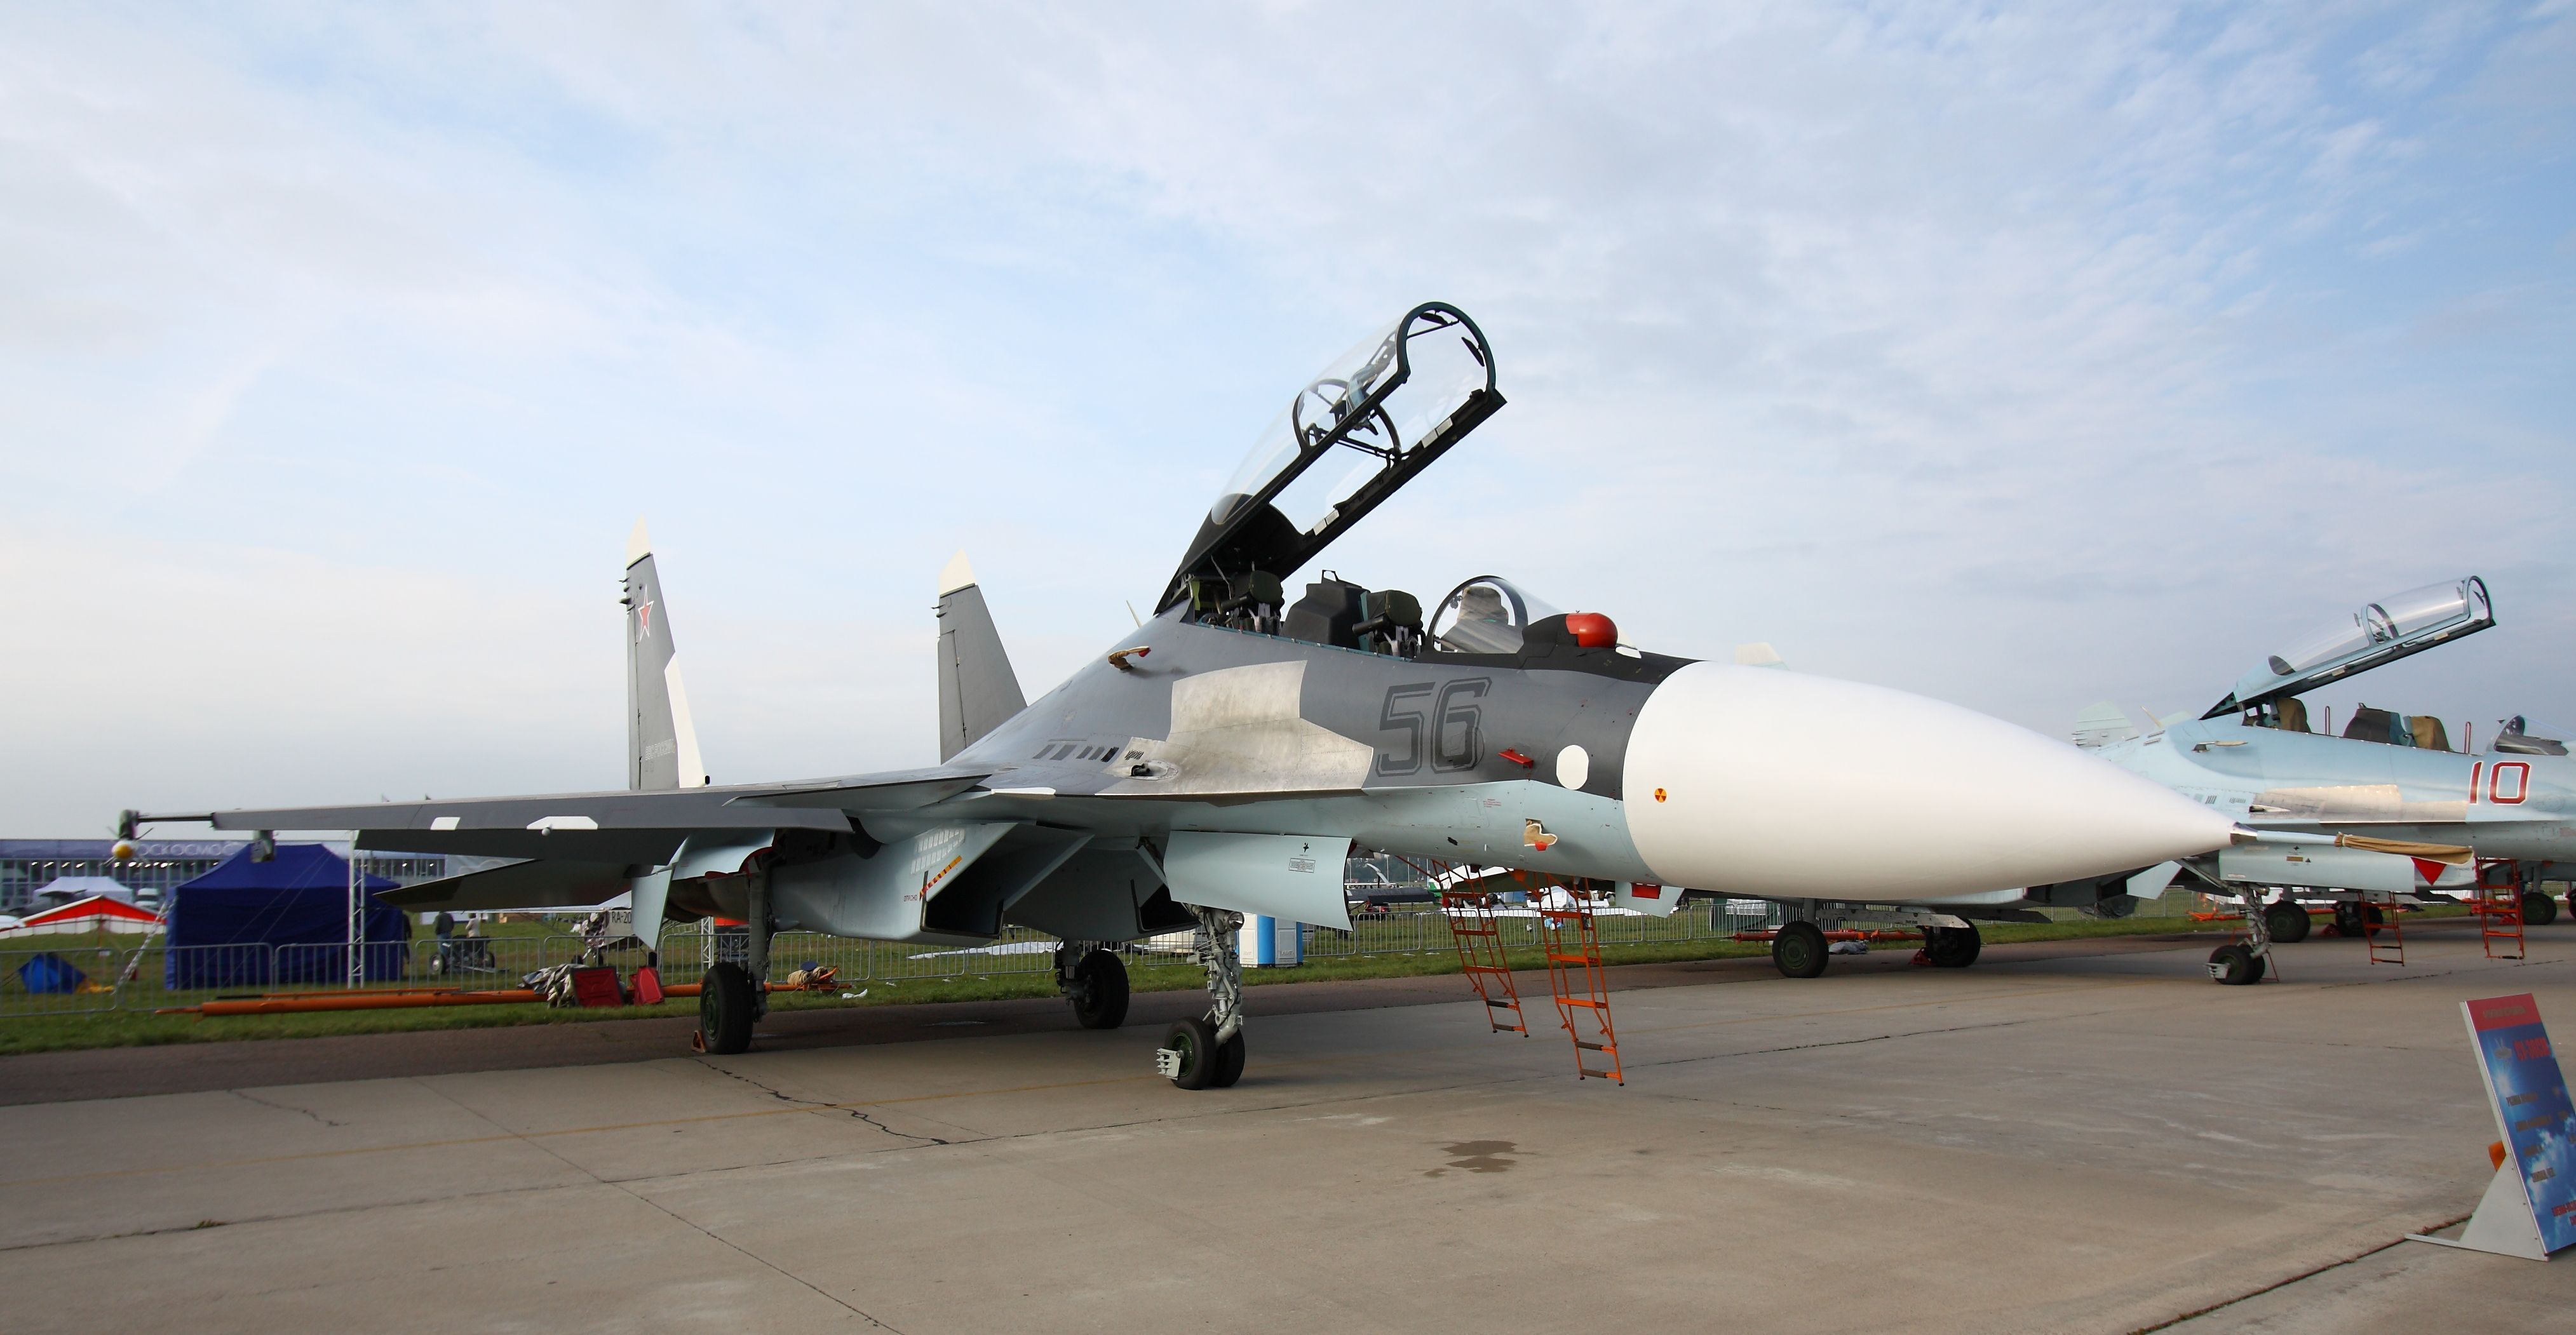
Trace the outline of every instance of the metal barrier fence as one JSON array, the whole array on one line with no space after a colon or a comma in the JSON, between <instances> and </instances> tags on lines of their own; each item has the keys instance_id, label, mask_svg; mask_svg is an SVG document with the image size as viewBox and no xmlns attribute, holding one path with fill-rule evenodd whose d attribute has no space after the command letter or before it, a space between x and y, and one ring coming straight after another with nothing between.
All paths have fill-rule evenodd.
<instances>
[{"instance_id":1,"label":"metal barrier fence","mask_svg":"<svg viewBox=\"0 0 2576 1335\"><path fill-rule=\"evenodd\" d=\"M0 950L0 1018L184 1007L219 998L347 989L347 948L344 944L166 947L157 937L67 937ZM1014 927L993 943L969 947L896 944L789 931L772 938L770 980L783 981L794 971L829 967L843 986L1052 973L1057 939ZM367 990L448 986L478 989L516 988L528 974L590 955L593 943L579 935L545 934L378 942L363 946ZM1302 944L1308 959L1450 951L1452 946L1440 908L1410 906L1357 916L1350 931L1306 924ZM1595 923L1604 944L1646 944L1714 939L1777 924L1777 907L1762 901L1698 900L1663 918L1604 913ZM702 923L666 929L659 943L662 972L671 983L693 981L713 960L743 956L744 935ZM1186 963L1191 934L1178 932L1118 947L1137 964ZM1536 914L1506 906L1496 912L1506 947L1536 946ZM642 962L641 945L629 939L604 948L603 957L627 970Z\"/></svg>"}]
</instances>

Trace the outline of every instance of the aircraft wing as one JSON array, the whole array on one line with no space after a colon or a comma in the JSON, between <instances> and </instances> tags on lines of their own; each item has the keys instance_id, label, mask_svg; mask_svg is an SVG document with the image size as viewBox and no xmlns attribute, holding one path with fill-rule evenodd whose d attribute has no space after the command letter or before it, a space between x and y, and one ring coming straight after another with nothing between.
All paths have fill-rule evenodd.
<instances>
[{"instance_id":1,"label":"aircraft wing","mask_svg":"<svg viewBox=\"0 0 2576 1335\"><path fill-rule=\"evenodd\" d=\"M201 820L226 830L348 830L358 832L357 845L370 850L460 854L625 865L666 863L689 836L799 828L847 832L849 814L913 810L964 792L988 776L980 770L927 769L812 782L377 803L357 805L238 810L181 816L136 815L134 823Z\"/></svg>"}]
</instances>

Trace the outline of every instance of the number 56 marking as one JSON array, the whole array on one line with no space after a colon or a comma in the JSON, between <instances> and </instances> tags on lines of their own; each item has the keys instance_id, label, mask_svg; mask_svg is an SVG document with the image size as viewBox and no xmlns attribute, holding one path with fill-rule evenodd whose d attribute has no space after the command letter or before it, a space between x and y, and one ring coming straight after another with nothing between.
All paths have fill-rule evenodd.
<instances>
[{"instance_id":1,"label":"number 56 marking","mask_svg":"<svg viewBox=\"0 0 2576 1335\"><path fill-rule=\"evenodd\" d=\"M1464 678L1441 684L1415 683L1391 686L1382 705L1380 729L1403 735L1400 749L1379 753L1376 772L1386 777L1419 773L1426 760L1436 772L1473 771L1483 760L1480 700L1490 692L1491 680L1486 678Z\"/></svg>"}]
</instances>

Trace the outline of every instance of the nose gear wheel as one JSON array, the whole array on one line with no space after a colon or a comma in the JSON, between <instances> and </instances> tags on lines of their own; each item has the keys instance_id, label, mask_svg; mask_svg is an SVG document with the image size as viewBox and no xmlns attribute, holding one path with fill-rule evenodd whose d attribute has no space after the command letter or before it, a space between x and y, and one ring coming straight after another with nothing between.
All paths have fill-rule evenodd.
<instances>
[{"instance_id":1,"label":"nose gear wheel","mask_svg":"<svg viewBox=\"0 0 2576 1335\"><path fill-rule=\"evenodd\" d=\"M1211 1002L1208 1015L1175 1023L1156 1053L1156 1070L1179 1088L1194 1090L1229 1087L1238 1080L1244 1068L1241 962L1236 942L1244 920L1240 913L1194 906L1191 910L1199 924L1193 940L1193 960L1205 969Z\"/></svg>"}]
</instances>

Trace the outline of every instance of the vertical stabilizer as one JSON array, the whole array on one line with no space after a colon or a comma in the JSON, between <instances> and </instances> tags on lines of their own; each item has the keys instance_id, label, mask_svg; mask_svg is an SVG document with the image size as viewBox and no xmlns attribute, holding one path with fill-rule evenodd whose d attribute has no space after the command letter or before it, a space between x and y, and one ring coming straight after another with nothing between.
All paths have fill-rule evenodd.
<instances>
[{"instance_id":1,"label":"vertical stabilizer","mask_svg":"<svg viewBox=\"0 0 2576 1335\"><path fill-rule=\"evenodd\" d=\"M941 572L938 598L939 642L938 646L940 758L943 762L1025 708L1025 701L967 557L961 550Z\"/></svg>"},{"instance_id":2,"label":"vertical stabilizer","mask_svg":"<svg viewBox=\"0 0 2576 1335\"><path fill-rule=\"evenodd\" d=\"M675 658L675 648L644 520L639 519L629 539L622 601L626 607L629 750L626 782L633 790L662 790L702 786L707 779Z\"/></svg>"}]
</instances>

